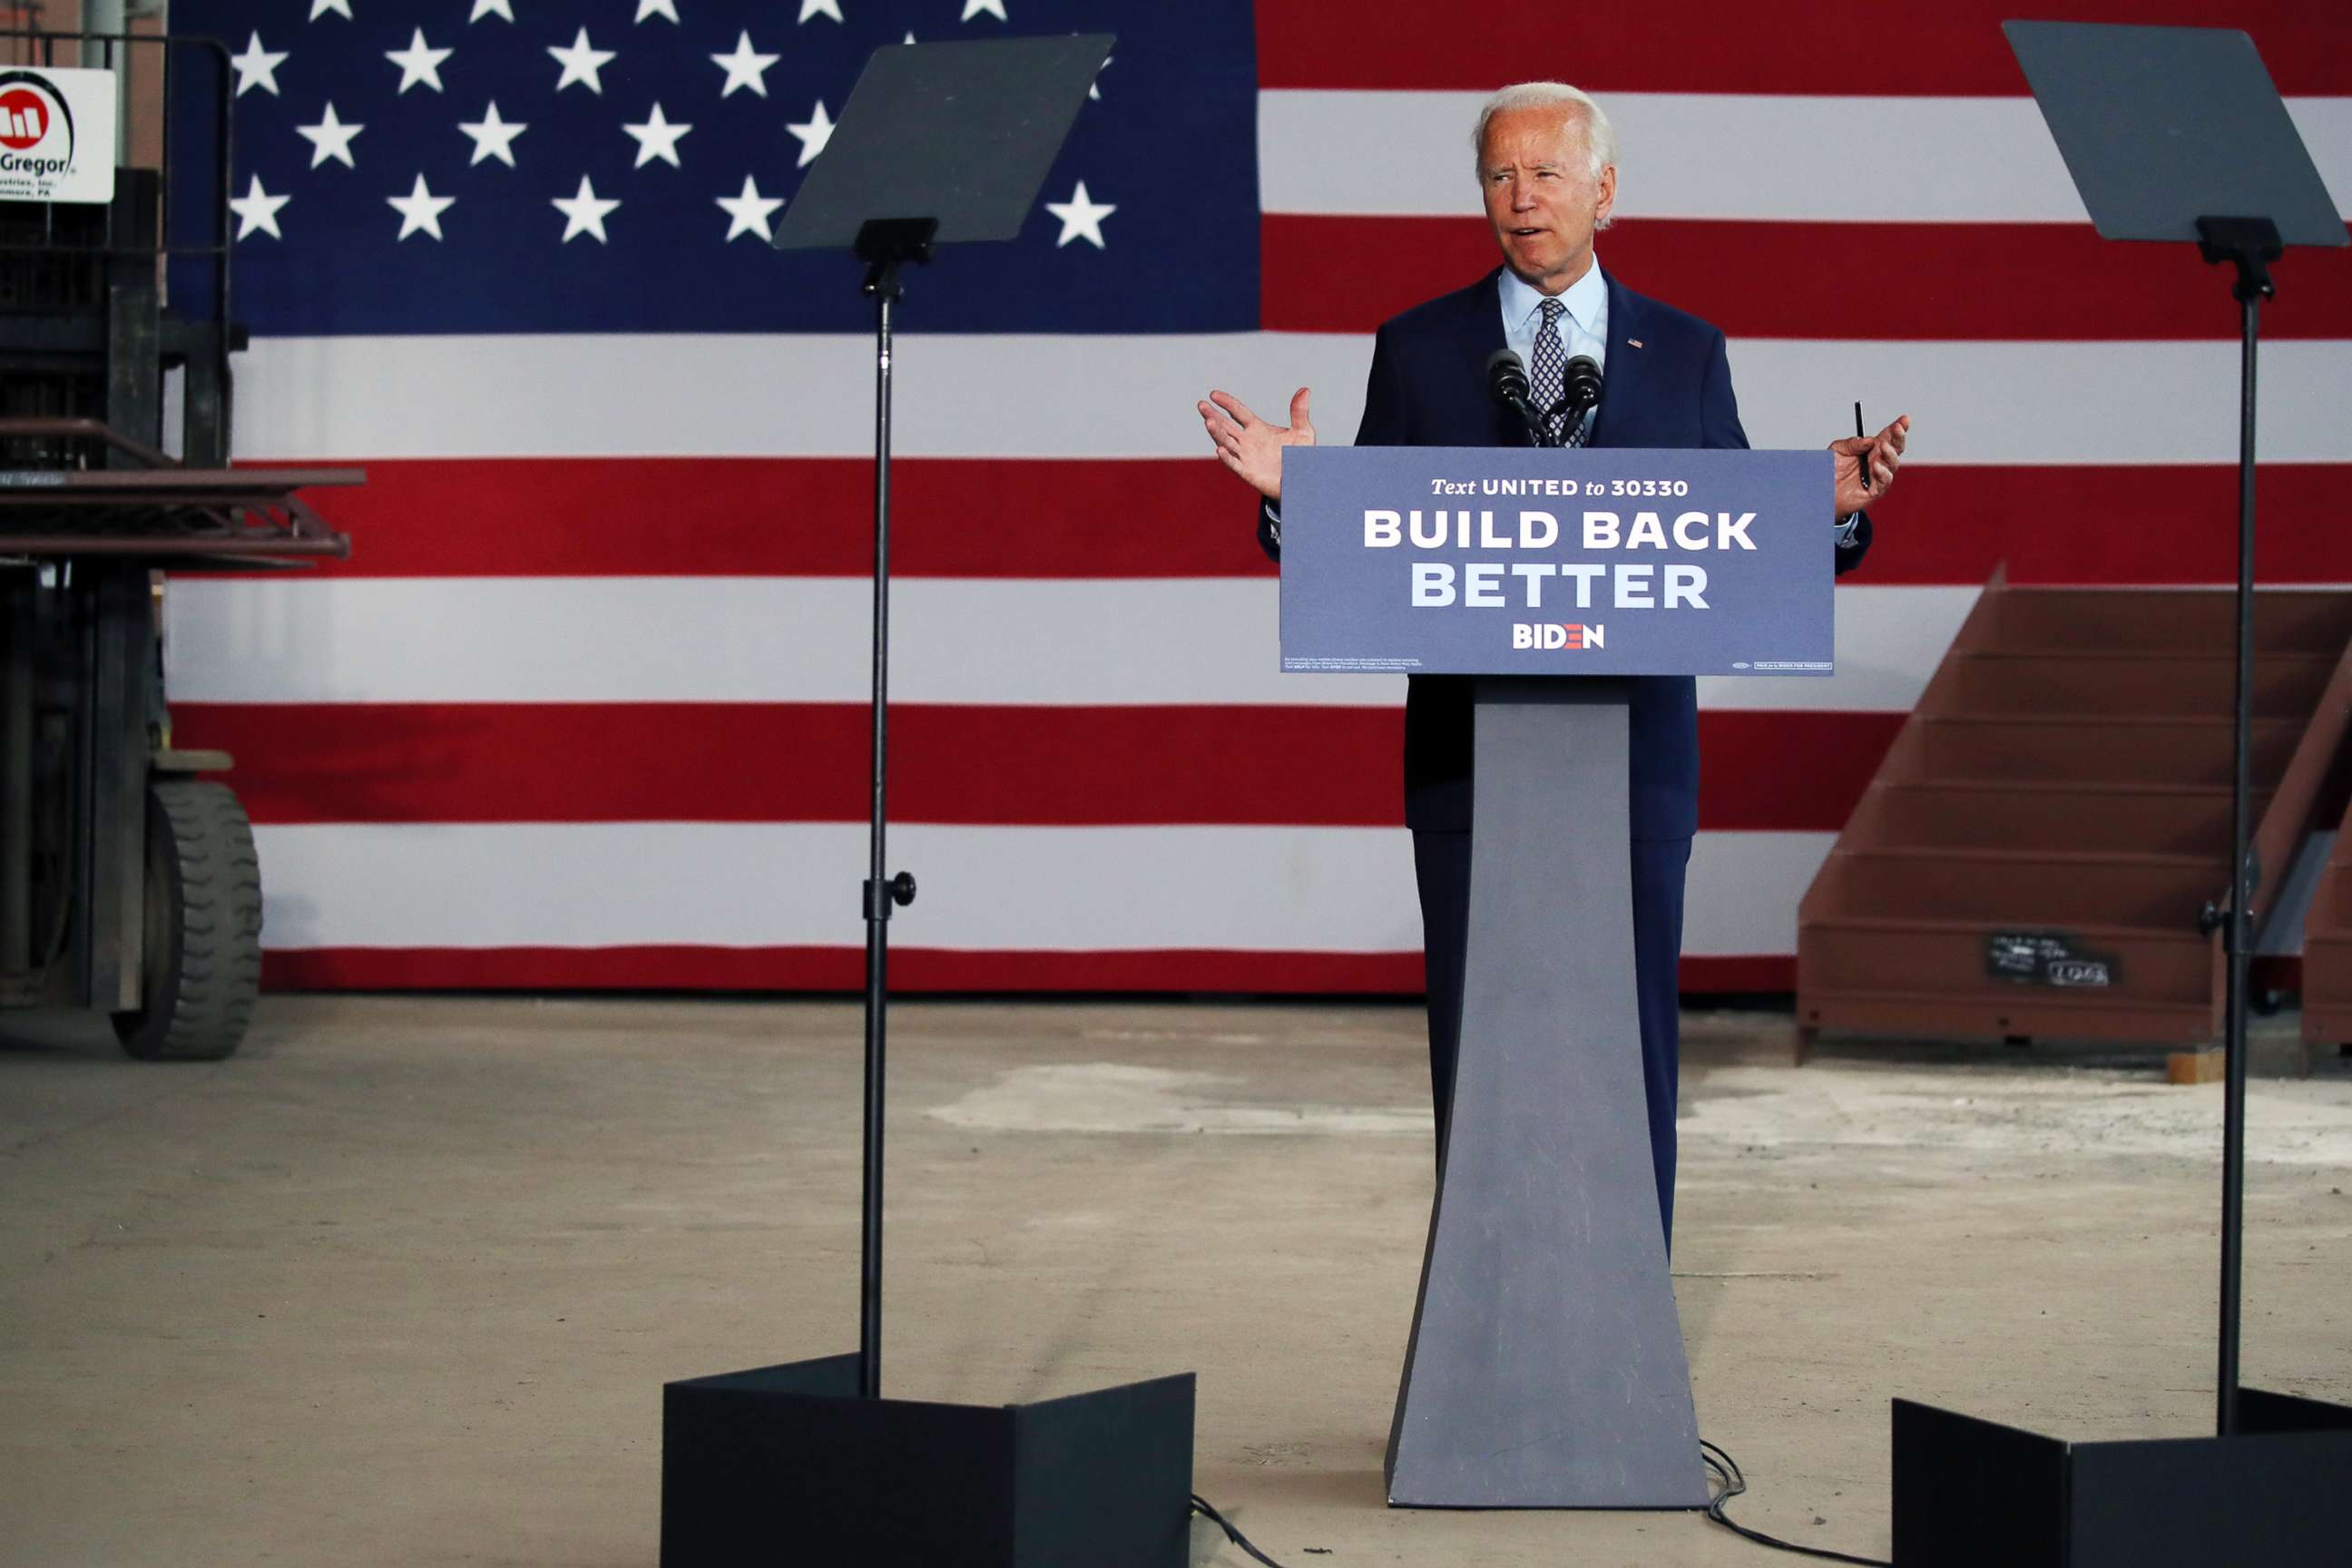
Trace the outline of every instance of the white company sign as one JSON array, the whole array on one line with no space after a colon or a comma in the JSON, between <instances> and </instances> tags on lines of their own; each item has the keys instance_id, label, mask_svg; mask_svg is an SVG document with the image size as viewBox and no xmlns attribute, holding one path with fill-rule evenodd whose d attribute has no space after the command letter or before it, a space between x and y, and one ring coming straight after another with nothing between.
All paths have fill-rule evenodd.
<instances>
[{"instance_id":1,"label":"white company sign","mask_svg":"<svg viewBox=\"0 0 2352 1568\"><path fill-rule=\"evenodd\" d=\"M0 66L0 199L104 204L113 200L116 154L116 79L110 70Z\"/></svg>"}]
</instances>

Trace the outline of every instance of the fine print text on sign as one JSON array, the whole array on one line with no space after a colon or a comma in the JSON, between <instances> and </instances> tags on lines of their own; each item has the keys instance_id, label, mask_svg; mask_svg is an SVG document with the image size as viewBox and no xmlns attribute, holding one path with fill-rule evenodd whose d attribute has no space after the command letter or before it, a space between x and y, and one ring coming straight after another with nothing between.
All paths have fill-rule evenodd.
<instances>
[{"instance_id":1,"label":"fine print text on sign","mask_svg":"<svg viewBox=\"0 0 2352 1568\"><path fill-rule=\"evenodd\" d=\"M0 65L0 199L105 204L113 199L116 151L116 81L109 70Z\"/></svg>"},{"instance_id":2,"label":"fine print text on sign","mask_svg":"<svg viewBox=\"0 0 2352 1568\"><path fill-rule=\"evenodd\" d=\"M1832 459L1827 451L1294 447L1285 452L1281 636L1284 670L1570 675L1827 675L1832 672Z\"/></svg>"}]
</instances>

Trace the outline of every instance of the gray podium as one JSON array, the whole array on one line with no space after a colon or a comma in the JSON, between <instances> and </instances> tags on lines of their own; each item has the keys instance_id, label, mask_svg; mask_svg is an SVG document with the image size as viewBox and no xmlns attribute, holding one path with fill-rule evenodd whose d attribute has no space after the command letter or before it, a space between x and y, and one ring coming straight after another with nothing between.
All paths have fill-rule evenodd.
<instances>
[{"instance_id":1,"label":"gray podium","mask_svg":"<svg viewBox=\"0 0 2352 1568\"><path fill-rule=\"evenodd\" d=\"M1828 454L1378 448L1291 451L1285 464L1283 645L1286 669L1475 675L1475 794L1466 966L1452 1119L1387 1457L1388 1499L1395 1507L1699 1509L1709 1500L1654 1178L1642 1069L1630 889L1628 679L1631 675L1831 669ZM1647 563L1702 563L1706 603L1681 616L1638 589L1621 604L1608 591L1643 511L1655 510L1666 544ZM1675 550L1674 520L1704 510L1711 542L1716 515L1752 513L1750 548ZM1581 525L1587 505L1616 521L1620 545L1595 550ZM1618 475L1666 480L1666 500L1614 499ZM1430 497L1467 479L1476 489L1439 527ZM1601 564L1580 605L1557 569ZM1424 585L1441 564L1465 588L1447 604ZM1482 558L1508 563L1491 591L1468 592ZM1576 616L1574 638L1521 634ZM1530 605L1528 576L1547 576L1556 596ZM1484 494L1489 478L1517 483L1517 493Z\"/></svg>"},{"instance_id":2,"label":"gray podium","mask_svg":"<svg viewBox=\"0 0 2352 1568\"><path fill-rule=\"evenodd\" d=\"M1621 679L1492 677L1475 687L1475 788L1467 955L1452 1122L1387 1457L1389 1501L1399 1506L1689 1508L1708 1500L1686 1363L1659 1217L1642 1073L1630 908L1626 684Z\"/></svg>"}]
</instances>

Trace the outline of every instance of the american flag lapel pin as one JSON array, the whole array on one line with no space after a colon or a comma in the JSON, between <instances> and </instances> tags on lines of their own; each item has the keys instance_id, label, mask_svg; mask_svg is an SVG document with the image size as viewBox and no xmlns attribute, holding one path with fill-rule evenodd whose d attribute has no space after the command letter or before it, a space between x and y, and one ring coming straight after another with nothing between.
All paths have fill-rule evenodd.
<instances>
[{"instance_id":1,"label":"american flag lapel pin","mask_svg":"<svg viewBox=\"0 0 2352 1568\"><path fill-rule=\"evenodd\" d=\"M1638 349L1645 346L1641 339L1631 338L1626 339L1627 346Z\"/></svg>"}]
</instances>

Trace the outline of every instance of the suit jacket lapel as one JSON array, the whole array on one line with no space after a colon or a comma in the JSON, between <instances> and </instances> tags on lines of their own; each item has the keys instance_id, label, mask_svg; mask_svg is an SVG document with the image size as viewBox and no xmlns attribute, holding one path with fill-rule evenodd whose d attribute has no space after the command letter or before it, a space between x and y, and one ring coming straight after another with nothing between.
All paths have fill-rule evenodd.
<instances>
[{"instance_id":1,"label":"suit jacket lapel","mask_svg":"<svg viewBox=\"0 0 2352 1568\"><path fill-rule=\"evenodd\" d=\"M1615 445L1615 431L1624 426L1642 393L1648 358L1645 349L1631 346L1629 340L1647 342L1641 298L1624 288L1612 275L1602 269L1608 298L1608 336L1602 395L1589 445L1598 447Z\"/></svg>"}]
</instances>

